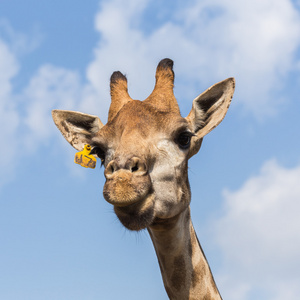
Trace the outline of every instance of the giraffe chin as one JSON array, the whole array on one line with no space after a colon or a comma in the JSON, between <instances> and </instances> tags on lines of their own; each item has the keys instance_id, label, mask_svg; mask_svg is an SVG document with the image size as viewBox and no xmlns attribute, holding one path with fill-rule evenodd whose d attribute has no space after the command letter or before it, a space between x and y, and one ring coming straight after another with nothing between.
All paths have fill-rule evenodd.
<instances>
[{"instance_id":1,"label":"giraffe chin","mask_svg":"<svg viewBox=\"0 0 300 300\"><path fill-rule=\"evenodd\" d=\"M155 217L154 214L154 195L153 193L141 200L133 204L126 206L114 206L114 210L118 218L124 227L130 230L134 231L138 231L146 228L151 225Z\"/></svg>"}]
</instances>

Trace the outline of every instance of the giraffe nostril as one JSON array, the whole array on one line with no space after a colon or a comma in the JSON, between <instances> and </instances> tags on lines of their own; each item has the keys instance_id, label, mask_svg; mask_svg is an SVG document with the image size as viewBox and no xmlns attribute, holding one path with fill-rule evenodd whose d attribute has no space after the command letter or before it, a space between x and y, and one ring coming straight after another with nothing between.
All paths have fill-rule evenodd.
<instances>
[{"instance_id":1,"label":"giraffe nostril","mask_svg":"<svg viewBox=\"0 0 300 300\"><path fill-rule=\"evenodd\" d=\"M112 175L115 171L114 165L112 163L110 166L110 172Z\"/></svg>"},{"instance_id":2,"label":"giraffe nostril","mask_svg":"<svg viewBox=\"0 0 300 300\"><path fill-rule=\"evenodd\" d=\"M118 175L119 171L123 171L130 172L132 175L137 176L141 176L147 174L147 169L146 165L143 160L140 159L136 157L132 157L134 158L129 159L126 164L121 164L116 160L111 161L107 166L104 172L105 177L108 179L112 179L113 177Z\"/></svg>"},{"instance_id":3,"label":"giraffe nostril","mask_svg":"<svg viewBox=\"0 0 300 300\"><path fill-rule=\"evenodd\" d=\"M128 166L127 164L127 169L131 171L133 173L137 173L137 175L141 173L146 173L147 171L146 164L140 159L136 157L135 157L130 160Z\"/></svg>"},{"instance_id":4,"label":"giraffe nostril","mask_svg":"<svg viewBox=\"0 0 300 300\"><path fill-rule=\"evenodd\" d=\"M111 178L113 175L117 170L116 164L115 161L111 161L106 168L104 172L104 174L107 179Z\"/></svg>"},{"instance_id":5,"label":"giraffe nostril","mask_svg":"<svg viewBox=\"0 0 300 300\"><path fill-rule=\"evenodd\" d=\"M139 164L137 163L132 167L131 168L131 172L135 172L139 170Z\"/></svg>"}]
</instances>

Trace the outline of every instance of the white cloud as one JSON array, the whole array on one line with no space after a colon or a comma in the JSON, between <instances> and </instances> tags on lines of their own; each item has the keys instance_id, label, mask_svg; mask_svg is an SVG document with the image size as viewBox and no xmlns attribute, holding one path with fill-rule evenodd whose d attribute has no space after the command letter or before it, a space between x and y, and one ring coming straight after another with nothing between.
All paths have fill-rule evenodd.
<instances>
[{"instance_id":1,"label":"white cloud","mask_svg":"<svg viewBox=\"0 0 300 300\"><path fill-rule=\"evenodd\" d=\"M49 143L53 135L59 134L52 120L51 114L51 110L55 108L58 109L81 110L90 113L95 109L97 96L91 85L87 84L82 84L78 73L63 68L50 65L45 65L41 66L30 80L26 88L18 95L13 89L12 81L19 73L19 64L18 59L9 44L0 39L0 124L2 129L0 133L1 146L0 153L0 187L12 179L15 173L15 169L22 158L37 151L42 144ZM14 43L18 44L18 40Z\"/></svg>"},{"instance_id":2,"label":"white cloud","mask_svg":"<svg viewBox=\"0 0 300 300\"><path fill-rule=\"evenodd\" d=\"M16 109L12 92L11 79L17 74L19 66L17 61L14 55L7 45L0 38L0 110L0 129L1 127L0 136L1 143L0 154L0 186L10 179L13 174L13 171L15 163L16 151L18 143L15 134L20 121L19 115Z\"/></svg>"},{"instance_id":3,"label":"white cloud","mask_svg":"<svg viewBox=\"0 0 300 300\"><path fill-rule=\"evenodd\" d=\"M133 88L129 90L133 98L144 98L148 96L144 91L147 90L150 92L152 87L147 80L147 72L151 69L152 81L154 85L154 71L155 65L151 60L153 56L147 50L148 43L145 40L144 33L134 26L134 20L138 20L147 2L145 0L138 3L132 0L124 2L125 1L107 1L102 4L101 9L97 15L95 23L96 29L101 35L101 39L95 50L95 58L88 67L87 76L90 81L107 102L109 102L109 79L113 71L119 70L127 75L129 80L129 85L133 84ZM104 89L107 94L103 94Z\"/></svg>"},{"instance_id":4,"label":"white cloud","mask_svg":"<svg viewBox=\"0 0 300 300\"><path fill-rule=\"evenodd\" d=\"M6 41L10 46L11 51L16 55L22 55L27 54L35 50L41 42L42 38L41 34L37 28L34 28L31 33L26 34L22 32L19 32L15 30L14 29L6 19L0 18L0 31L1 35Z\"/></svg>"},{"instance_id":5,"label":"white cloud","mask_svg":"<svg viewBox=\"0 0 300 300\"><path fill-rule=\"evenodd\" d=\"M250 295L258 291L270 296L263 299L296 299L300 291L299 283L300 271L300 235L300 201L300 166L289 169L282 167L275 161L268 161L261 169L260 174L251 178L238 190L233 192L229 191L224 191L225 203L224 215L214 224L216 241L220 246L224 255L223 278L224 282L221 289L227 293L223 298L234 299L253 299ZM238 289L242 293L234 296Z\"/></svg>"},{"instance_id":6,"label":"white cloud","mask_svg":"<svg viewBox=\"0 0 300 300\"><path fill-rule=\"evenodd\" d=\"M50 65L43 65L37 72L30 81L23 95L26 102L26 115L24 122L28 129L26 138L25 138L28 148L31 144L35 144L48 141L51 134L55 130L51 115L51 109L58 108L72 110L75 108L80 99L82 93L81 88L79 75L75 72Z\"/></svg>"},{"instance_id":7,"label":"white cloud","mask_svg":"<svg viewBox=\"0 0 300 300\"><path fill-rule=\"evenodd\" d=\"M9 46L0 39L0 71L1 69L0 76L0 94L1 98L5 98L9 96L12 92L11 79L17 74L19 67L18 63L14 55L10 49L9 50Z\"/></svg>"},{"instance_id":8,"label":"white cloud","mask_svg":"<svg viewBox=\"0 0 300 300\"><path fill-rule=\"evenodd\" d=\"M20 99L24 98L24 95L18 95L15 91L12 82L15 77L19 74L20 66L18 55L20 55L32 51L36 46L38 42L38 38L28 38L28 36L17 32L6 22L1 19L0 22L0 31L1 35L0 40L0 125L1 129L0 134L1 145L0 152L0 187L14 178L15 173L15 169L19 162L20 157L24 154L23 143L24 142L23 135L24 131L21 125L23 121L20 104ZM6 40L2 39L5 35Z\"/></svg>"},{"instance_id":9,"label":"white cloud","mask_svg":"<svg viewBox=\"0 0 300 300\"><path fill-rule=\"evenodd\" d=\"M299 13L290 0L222 1L218 0L208 1L187 2L186 7L178 9L167 19L149 33L143 32L143 17L147 12L147 8L151 3L145 0L138 3L133 0L125 2L116 0L103 3L96 19L96 28L101 35L101 40L95 51L95 59L90 65L88 71L88 77L95 86L99 86L99 82L105 82L112 71L119 69L127 73L133 83L132 93L140 98L145 98L151 90L153 81L153 66L158 60L167 56L175 60L177 73L182 83L182 88L176 91L180 97L191 97L202 91L194 89L201 83L205 86L229 76L237 76L237 100L257 116L261 117L277 110L274 102L281 100L275 98L275 92L284 87L285 76L291 71L296 63L294 55L300 44L300 18Z\"/></svg>"}]
</instances>

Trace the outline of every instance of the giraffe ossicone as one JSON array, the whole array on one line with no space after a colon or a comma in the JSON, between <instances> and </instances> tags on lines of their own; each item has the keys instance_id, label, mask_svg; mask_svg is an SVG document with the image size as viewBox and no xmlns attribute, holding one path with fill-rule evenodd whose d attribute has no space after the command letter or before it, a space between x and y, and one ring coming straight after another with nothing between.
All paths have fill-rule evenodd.
<instances>
[{"instance_id":1,"label":"giraffe ossicone","mask_svg":"<svg viewBox=\"0 0 300 300\"><path fill-rule=\"evenodd\" d=\"M218 125L224 118L233 96L235 85L235 78L229 78L212 86L193 100L191 111L186 118L181 116L178 104L173 92L174 83L173 60L164 59L157 65L155 86L149 97L143 101L134 100L129 96L126 77L119 71L112 74L110 81L111 103L108 116L108 122L104 125L98 117L77 112L58 110L52 112L53 120L65 138L75 149L82 151L86 144L91 144L92 153L98 156L105 168L104 172L106 180L103 190L104 199L113 205L115 213L123 225L130 230L147 229L154 245L166 291L170 299L221 299L210 269L194 230L190 215L190 206L191 196L188 175L188 159L199 151L203 137Z\"/></svg>"}]
</instances>

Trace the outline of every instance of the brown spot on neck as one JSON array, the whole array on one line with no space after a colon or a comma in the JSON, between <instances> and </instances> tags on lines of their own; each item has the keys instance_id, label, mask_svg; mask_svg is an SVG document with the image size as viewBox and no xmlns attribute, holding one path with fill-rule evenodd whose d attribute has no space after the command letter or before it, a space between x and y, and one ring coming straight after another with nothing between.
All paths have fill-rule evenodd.
<instances>
[{"instance_id":1,"label":"brown spot on neck","mask_svg":"<svg viewBox=\"0 0 300 300\"><path fill-rule=\"evenodd\" d=\"M183 255L181 255L176 257L175 258L173 264L173 272L171 278L171 282L172 286L175 290L179 291L185 286L186 280L186 271L187 273L185 261Z\"/></svg>"},{"instance_id":2,"label":"brown spot on neck","mask_svg":"<svg viewBox=\"0 0 300 300\"><path fill-rule=\"evenodd\" d=\"M205 260L201 260L194 268L192 272L192 287L195 288L198 283L199 285L199 281L200 283L206 275L207 274L206 265L204 261Z\"/></svg>"}]
</instances>

